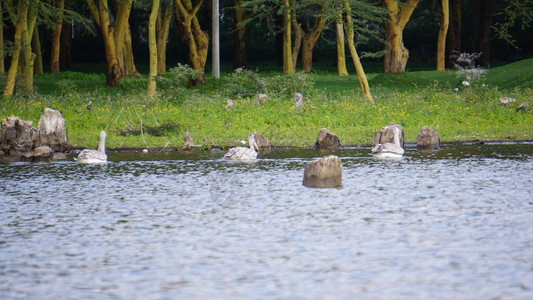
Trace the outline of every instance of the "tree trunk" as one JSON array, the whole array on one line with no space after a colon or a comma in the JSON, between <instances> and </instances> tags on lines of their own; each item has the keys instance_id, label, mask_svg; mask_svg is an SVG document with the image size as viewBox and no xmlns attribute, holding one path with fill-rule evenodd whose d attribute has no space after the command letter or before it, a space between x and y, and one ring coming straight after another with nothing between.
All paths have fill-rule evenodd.
<instances>
[{"instance_id":1,"label":"tree trunk","mask_svg":"<svg viewBox=\"0 0 533 300\"><path fill-rule=\"evenodd\" d=\"M28 10L27 21L23 24L22 41L22 46L21 50L23 54L22 58L23 66L22 72L23 80L23 84L24 88L27 93L33 93L33 83L34 65L36 54L32 52L31 42L36 25L38 1L34 1L30 3Z\"/></svg>"},{"instance_id":2,"label":"tree trunk","mask_svg":"<svg viewBox=\"0 0 533 300\"><path fill-rule=\"evenodd\" d=\"M134 75L133 72L134 67L130 65L126 69L126 60L128 63L132 61L132 51L131 46L126 43L129 38L131 43L131 34L129 28L129 17L131 10L133 0L122 0L117 2L117 10L115 16L115 21L112 23L115 28L115 33L112 37L114 40L116 54L115 54L123 75ZM131 55L131 57L125 57L125 51L130 52L131 50L131 53L127 53L127 55Z\"/></svg>"},{"instance_id":3,"label":"tree trunk","mask_svg":"<svg viewBox=\"0 0 533 300\"><path fill-rule=\"evenodd\" d=\"M72 23L63 23L61 34L60 50L59 65L60 70L72 70L72 51L71 53L72 45Z\"/></svg>"},{"instance_id":4,"label":"tree trunk","mask_svg":"<svg viewBox=\"0 0 533 300\"><path fill-rule=\"evenodd\" d=\"M291 21L290 0L284 0L283 3L283 74L289 74L294 73L294 66L292 62L292 53L291 30Z\"/></svg>"},{"instance_id":5,"label":"tree trunk","mask_svg":"<svg viewBox=\"0 0 533 300\"><path fill-rule=\"evenodd\" d=\"M408 60L409 54L403 43L403 30L419 0L408 0L404 3L401 3L397 0L384 0L385 6L389 11L387 15L389 21L385 25L385 37L386 41L384 61L384 73L391 73L404 72Z\"/></svg>"},{"instance_id":6,"label":"tree trunk","mask_svg":"<svg viewBox=\"0 0 533 300\"><path fill-rule=\"evenodd\" d=\"M129 25L128 21L133 0L123 0L118 3L114 23L110 24L110 15L107 0L98 0L98 5L94 4L94 0L86 0L90 12L96 24L100 29L104 43L106 62L106 86L110 87L114 87L118 86L120 80L125 73L124 68L124 47L126 36L129 29Z\"/></svg>"},{"instance_id":7,"label":"tree trunk","mask_svg":"<svg viewBox=\"0 0 533 300\"><path fill-rule=\"evenodd\" d=\"M148 95L153 97L156 93L156 84L155 77L157 74L157 47L156 28L157 14L158 16L160 1L158 0L153 0L152 7L149 19L148 28L148 35L149 53L150 59L149 63L148 88Z\"/></svg>"},{"instance_id":8,"label":"tree trunk","mask_svg":"<svg viewBox=\"0 0 533 300\"><path fill-rule=\"evenodd\" d=\"M36 26L34 30L34 33L32 41L32 47L34 50L36 55L34 73L38 75L43 75L44 73L43 63L42 56L42 52L40 38L38 27Z\"/></svg>"},{"instance_id":9,"label":"tree trunk","mask_svg":"<svg viewBox=\"0 0 533 300\"><path fill-rule=\"evenodd\" d=\"M313 51L315 45L322 33L322 31L325 26L326 22L326 18L320 16L316 21L313 27L309 31L307 26L302 27L304 32L302 44L302 65L305 73L311 73L312 69L312 65Z\"/></svg>"},{"instance_id":10,"label":"tree trunk","mask_svg":"<svg viewBox=\"0 0 533 300\"><path fill-rule=\"evenodd\" d=\"M336 38L337 52L337 68L339 76L348 76L348 73L346 65L345 43L344 36L344 27L342 21L342 15L339 15L336 19L336 34L337 40Z\"/></svg>"},{"instance_id":11,"label":"tree trunk","mask_svg":"<svg viewBox=\"0 0 533 300\"><path fill-rule=\"evenodd\" d=\"M161 8L159 11L156 27L157 35L157 62L158 74L166 74L166 46L169 34L169 31L172 18L172 12L171 5L167 5L164 11L163 16L161 16Z\"/></svg>"},{"instance_id":12,"label":"tree trunk","mask_svg":"<svg viewBox=\"0 0 533 300\"><path fill-rule=\"evenodd\" d=\"M445 52L446 38L448 29L449 21L449 0L441 0L442 15L441 22L439 30L437 46L437 64L436 69L439 71L443 71L445 68Z\"/></svg>"},{"instance_id":13,"label":"tree trunk","mask_svg":"<svg viewBox=\"0 0 533 300\"><path fill-rule=\"evenodd\" d=\"M189 51L188 55L190 66L195 70L199 70L204 71L206 62L209 42L209 38L207 33L201 29L197 16L197 13L202 4L203 0L196 0L194 4L189 0L173 0L176 8L176 15L179 37L187 46ZM204 73L197 78L189 80L189 86L193 86L206 83Z\"/></svg>"},{"instance_id":14,"label":"tree trunk","mask_svg":"<svg viewBox=\"0 0 533 300\"><path fill-rule=\"evenodd\" d=\"M233 54L233 68L235 69L248 67L248 63L246 54L245 41L246 26L242 23L250 18L253 14L247 14L242 6L243 4L243 0L232 0L230 4L234 7L233 42L234 49Z\"/></svg>"},{"instance_id":15,"label":"tree trunk","mask_svg":"<svg viewBox=\"0 0 533 300\"><path fill-rule=\"evenodd\" d=\"M490 64L491 56L491 35L492 17L494 13L495 5L494 0L485 0L487 1L480 0L478 4L478 17L479 15L478 24L478 52L482 53L480 60L481 66L488 68Z\"/></svg>"},{"instance_id":16,"label":"tree trunk","mask_svg":"<svg viewBox=\"0 0 533 300\"><path fill-rule=\"evenodd\" d=\"M27 27L27 23L29 0L20 0L18 4L17 15L17 21L15 25L14 36L14 45L12 53L10 65L3 94L5 96L12 96L14 90L16 78L18 72L18 68L22 38L23 33L24 29L24 23Z\"/></svg>"},{"instance_id":17,"label":"tree trunk","mask_svg":"<svg viewBox=\"0 0 533 300\"><path fill-rule=\"evenodd\" d=\"M64 0L56 0L56 13L57 15L55 19L55 27L52 34L51 43L50 66L50 72L53 74L59 73L60 69L59 63L60 51L61 33L63 25L63 14L64 4L65 4Z\"/></svg>"},{"instance_id":18,"label":"tree trunk","mask_svg":"<svg viewBox=\"0 0 533 300\"><path fill-rule=\"evenodd\" d=\"M462 10L463 0L452 0L450 14L450 20L449 27L447 35L446 43L446 53L448 68L454 68L456 63L457 56L461 51L461 30Z\"/></svg>"},{"instance_id":19,"label":"tree trunk","mask_svg":"<svg viewBox=\"0 0 533 300\"><path fill-rule=\"evenodd\" d=\"M0 15L0 55L0 75L6 74L5 73L4 54L4 36L3 32L4 30L3 21L4 23L3 16L3 10L2 3L0 0L0 13L1 11Z\"/></svg>"},{"instance_id":20,"label":"tree trunk","mask_svg":"<svg viewBox=\"0 0 533 300\"><path fill-rule=\"evenodd\" d=\"M125 34L123 45L123 69L124 75L137 76L141 76L139 72L137 71L134 60L132 43L131 34L130 28L128 23L128 28Z\"/></svg>"},{"instance_id":21,"label":"tree trunk","mask_svg":"<svg viewBox=\"0 0 533 300\"><path fill-rule=\"evenodd\" d=\"M352 57L353 62L363 95L367 99L373 101L373 98L371 94L367 78L360 60L355 47L354 36L353 22L351 16L351 8L348 0L344 0L346 15L346 28L345 26L347 40L350 53Z\"/></svg>"},{"instance_id":22,"label":"tree trunk","mask_svg":"<svg viewBox=\"0 0 533 300\"><path fill-rule=\"evenodd\" d=\"M294 44L292 50L292 63L294 68L296 68L297 62L298 57L302 43L303 31L300 23L297 22L295 18L293 18L291 23L294 31Z\"/></svg>"},{"instance_id":23,"label":"tree trunk","mask_svg":"<svg viewBox=\"0 0 533 300\"><path fill-rule=\"evenodd\" d=\"M115 32L115 26L110 26L110 22L109 17L107 0L99 0L98 5L98 11L100 27L104 43L105 54L106 60L106 86L111 87L117 87L122 76L122 71L119 64L116 54L116 46L114 38Z\"/></svg>"}]
</instances>

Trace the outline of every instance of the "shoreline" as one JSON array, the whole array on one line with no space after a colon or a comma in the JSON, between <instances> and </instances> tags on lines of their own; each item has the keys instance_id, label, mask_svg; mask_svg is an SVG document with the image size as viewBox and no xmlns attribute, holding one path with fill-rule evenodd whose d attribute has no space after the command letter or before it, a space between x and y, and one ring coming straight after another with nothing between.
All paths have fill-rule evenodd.
<instances>
[{"instance_id":1,"label":"shoreline","mask_svg":"<svg viewBox=\"0 0 533 300\"><path fill-rule=\"evenodd\" d=\"M227 150L232 147L224 147L213 145L209 147L204 147L200 146L194 147L164 147L142 148L132 147L110 148L106 148L106 152L116 153L125 152L123 153L132 152L176 152L199 151L220 151ZM441 141L440 146L462 145L466 146L471 145L481 145L485 144L490 145L517 144L533 144L533 140L509 140L487 141L475 141L464 141L442 142ZM272 146L272 150L299 149L317 149L313 146L297 147L298 146ZM343 145L337 149L341 150L346 149L368 148L372 148L373 144L363 144L359 145ZM87 148L79 147L75 147L69 152L72 153L78 150L82 150ZM409 142L411 143L405 143L406 147L416 147L416 143ZM326 150L338 150L336 149L323 149Z\"/></svg>"}]
</instances>

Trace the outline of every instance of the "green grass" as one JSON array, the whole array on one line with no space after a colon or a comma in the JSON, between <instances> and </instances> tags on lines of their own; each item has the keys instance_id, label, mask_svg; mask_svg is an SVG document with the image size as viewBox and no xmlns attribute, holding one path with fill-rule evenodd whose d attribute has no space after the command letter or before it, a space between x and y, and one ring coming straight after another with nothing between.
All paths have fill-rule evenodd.
<instances>
[{"instance_id":1,"label":"green grass","mask_svg":"<svg viewBox=\"0 0 533 300\"><path fill-rule=\"evenodd\" d=\"M292 100L290 89L301 85L295 77L284 77L272 72L259 72L259 79L275 84L269 87L271 96L265 105L255 105L252 96L238 97L236 92L255 87L251 80L247 86L230 85L224 78L232 77L224 73L221 80L208 78L208 85L191 89L181 89L160 86L158 98L150 99L145 94L145 78L124 78L119 88L104 88L105 75L70 72L35 77L36 94L30 97L16 96L0 100L0 118L15 115L22 119L37 122L45 107L59 109L65 118L70 144L96 148L99 130L108 131L108 146L112 148L179 147L184 143L181 137L189 131L195 142L204 146L217 145L223 147L237 145L251 132L256 131L268 137L275 146L313 146L319 129L324 127L336 133L344 145L369 145L375 132L392 122L403 125L407 142L414 142L421 127L430 126L438 131L443 142L462 141L533 140L533 112L521 113L514 111L520 103L533 100L533 58L488 70L485 82L479 82L471 87L454 90L459 80L453 71L420 71L394 75L372 73L368 75L375 102L362 99L356 76L339 77L330 69L318 69L312 76L313 87L301 87L305 104L303 109L296 108ZM517 103L503 107L497 100L503 96L517 98ZM226 109L227 98L235 99L235 105ZM92 110L86 110L88 101L93 101Z\"/></svg>"}]
</instances>

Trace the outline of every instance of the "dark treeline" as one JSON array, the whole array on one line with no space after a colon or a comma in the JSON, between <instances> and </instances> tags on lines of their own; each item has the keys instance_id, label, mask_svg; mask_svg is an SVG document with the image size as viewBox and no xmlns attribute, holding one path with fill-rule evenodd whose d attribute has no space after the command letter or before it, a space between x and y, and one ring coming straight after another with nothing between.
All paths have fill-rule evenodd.
<instances>
[{"instance_id":1,"label":"dark treeline","mask_svg":"<svg viewBox=\"0 0 533 300\"><path fill-rule=\"evenodd\" d=\"M421 2L414 12L406 27L404 34L404 42L406 47L410 52L410 63L420 63L429 65L435 62L436 41L440 18L440 6L437 0L427 0ZM263 20L258 20L247 26L246 39L247 56L251 65L276 62L281 64L279 56L280 40L276 38L280 32L273 32L270 24ZM516 26L511 34L516 40L517 49L505 41L497 38L492 33L491 46L492 55L490 61L494 63L505 61L512 61L533 56L533 42L531 29L523 30ZM83 26L74 24L74 34L72 40L72 61L77 62L104 62L105 58L101 39L99 34L90 34ZM470 53L481 52L478 41L479 13L479 0L464 0L462 14L461 51ZM134 53L137 63L148 63L148 47L146 41L146 24L149 11L133 8L130 18L130 22L133 32ZM223 64L231 65L233 54L233 11L227 1L221 1L221 60ZM330 24L326 28L315 48L315 61L329 60L333 66L336 58L334 26ZM187 63L187 49L178 39L175 26L171 26L167 49L167 66L171 66L178 62ZM203 12L199 16L204 28L210 33L211 12L209 0L202 7ZM360 45L361 52L371 51L376 52L383 50L383 45L379 42L374 40L369 43ZM44 58L49 57L49 47L44 47L49 44L48 35L43 37L43 43Z\"/></svg>"},{"instance_id":2,"label":"dark treeline","mask_svg":"<svg viewBox=\"0 0 533 300\"><path fill-rule=\"evenodd\" d=\"M87 69L87 63L108 63L108 71L112 67L107 47L99 23L98 9L109 1L109 20L109 29L115 31L121 28L130 32L131 39L129 47L124 46L124 61L129 48L132 53L131 60L134 69L116 75L117 79L124 75L133 75L137 73L135 65L145 66L149 63L147 30L151 1L71 0L23 0L16 2L1 0L2 5L4 65L0 71L5 72L16 47L16 21L24 2L28 7L27 11L28 25L31 25L32 5L38 8L31 50L36 56L36 69L40 58L44 72L50 72L53 33L56 28L57 8L61 2L69 13L64 14L60 40L59 71L74 69L79 62ZM533 43L531 26L533 5L528 1L506 0L446 0L450 7L450 24L448 29L446 53L446 68L453 67L451 50L472 53L483 53L479 62L483 67L533 56ZM245 36L247 65L282 64L283 41L283 5L288 6L298 22L318 19L317 7L331 7L344 1L326 0L300 0L296 1L280 0L220 0L220 54L222 66L232 65L237 47L234 41L235 25L235 5L242 2L249 9L248 13L255 16L248 20ZM437 40L442 14L441 4L444 0L406 0L399 2L415 7L403 31L403 43L408 50L408 62L413 66L434 66L436 61ZM200 7L194 16L202 31L210 36L211 24L211 0L173 0L161 2L161 17L165 7L170 7L172 17L166 47L166 68L174 67L176 63L191 64L191 45L186 43L187 27L179 24L179 5ZM382 62L382 55L388 38L385 29L388 21L384 13L379 22L368 12L357 15L360 5L365 4L383 8L391 6L394 0L345 0L344 3L351 3L356 26L355 31L357 50L365 62ZM335 65L337 58L335 18L329 17L313 50L313 62ZM126 27L115 25L115 19L124 11L128 11ZM272 10L269 14L251 10L247 4L261 5ZM201 69L211 60L202 58L192 68ZM18 42L23 45L19 59L24 61L24 33ZM300 54L295 68L301 69ZM310 12L303 13L302 2ZM373 33L363 38L365 30ZM140 72L146 74L146 68L140 67ZM130 2L131 10L123 5ZM514 11L507 8L516 7L520 8ZM375 54L370 58L364 58L371 53ZM200 40L194 47L201 47ZM198 28L191 31L196 35ZM123 62L119 56L119 66ZM122 45L114 47L122 49ZM292 35L296 38L294 29Z\"/></svg>"}]
</instances>

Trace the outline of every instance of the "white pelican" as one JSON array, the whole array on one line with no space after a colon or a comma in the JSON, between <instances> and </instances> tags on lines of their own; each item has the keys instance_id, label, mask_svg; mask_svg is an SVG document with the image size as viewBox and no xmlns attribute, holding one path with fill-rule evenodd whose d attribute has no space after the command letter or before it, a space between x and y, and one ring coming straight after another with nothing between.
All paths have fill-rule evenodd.
<instances>
[{"instance_id":1,"label":"white pelican","mask_svg":"<svg viewBox=\"0 0 533 300\"><path fill-rule=\"evenodd\" d=\"M255 149L259 148L258 147L255 140L255 136L254 133L249 133L248 139L249 147L236 147L229 149L229 151L225 154L223 158L225 159L238 160L253 160L257 158L257 153Z\"/></svg>"},{"instance_id":2,"label":"white pelican","mask_svg":"<svg viewBox=\"0 0 533 300\"><path fill-rule=\"evenodd\" d=\"M383 158L388 158L386 157L394 158L398 158L402 157L404 153L404 149L400 146L400 129L394 126L393 131L393 143L389 143L379 144L374 147L371 151L374 157Z\"/></svg>"},{"instance_id":3,"label":"white pelican","mask_svg":"<svg viewBox=\"0 0 533 300\"><path fill-rule=\"evenodd\" d=\"M79 154L77 158L77 162L82 164L105 163L107 162L107 156L105 153L105 146L106 132L101 130L99 143L98 150L90 149L85 149L81 152Z\"/></svg>"}]
</instances>

